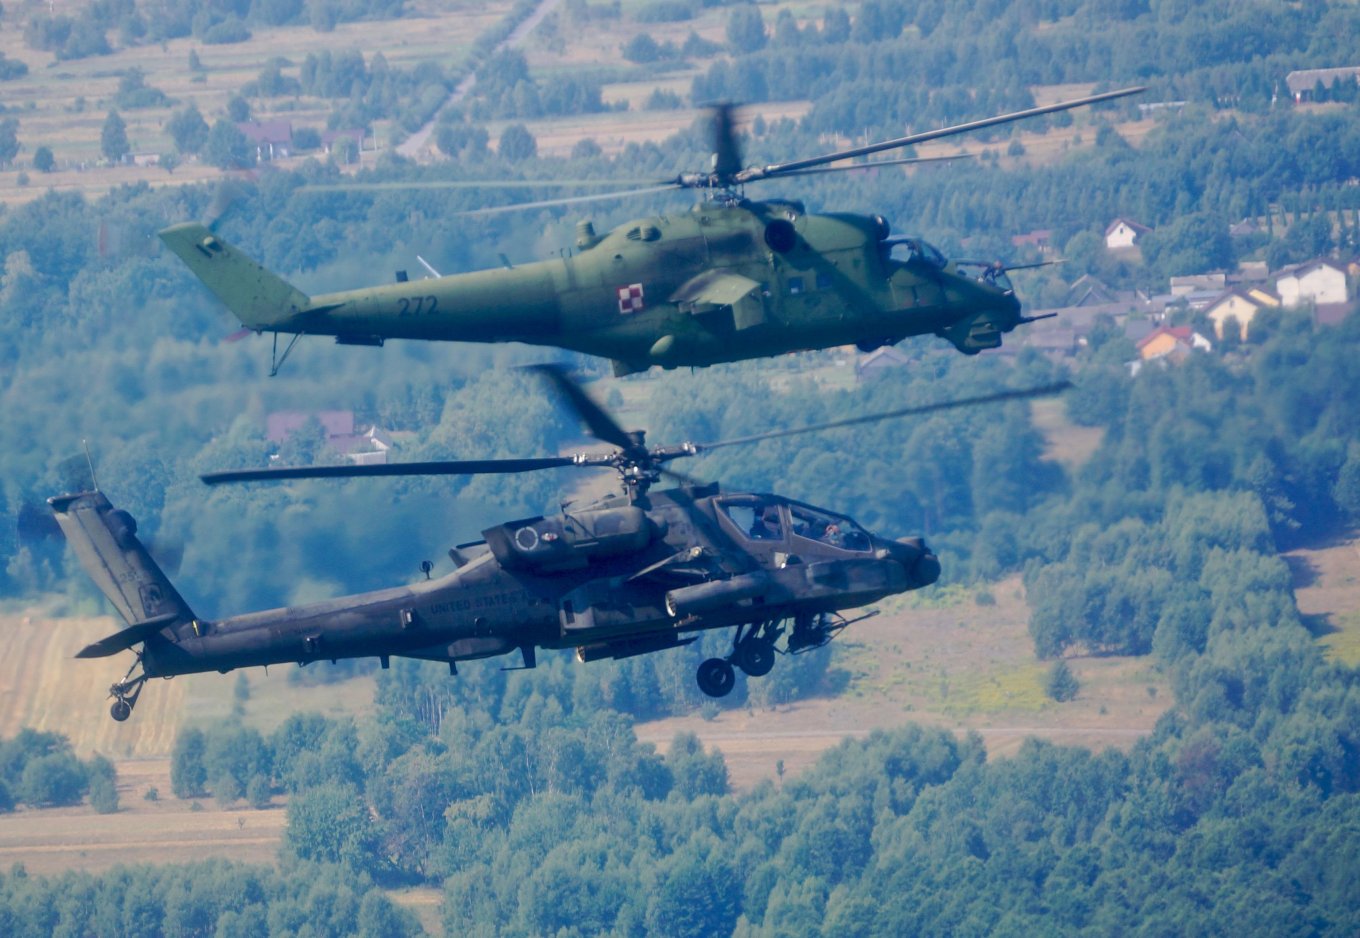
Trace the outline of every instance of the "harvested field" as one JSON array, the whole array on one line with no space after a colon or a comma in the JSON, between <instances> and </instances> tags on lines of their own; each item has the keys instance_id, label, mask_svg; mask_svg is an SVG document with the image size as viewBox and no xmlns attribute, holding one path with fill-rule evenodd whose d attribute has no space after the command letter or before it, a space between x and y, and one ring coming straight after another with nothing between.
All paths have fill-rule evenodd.
<instances>
[{"instance_id":1,"label":"harvested field","mask_svg":"<svg viewBox=\"0 0 1360 938\"><path fill-rule=\"evenodd\" d=\"M132 719L120 725L108 717L108 686L122 678L132 659L128 654L99 659L74 659L75 651L119 629L119 622L111 617L56 617L47 606L20 612L0 612L0 736L12 736L22 727L62 733L71 740L75 752L84 758L97 753L116 760L168 757L181 725L219 720L231 714L235 678L214 673L147 682ZM251 696L244 709L243 722L267 733L294 712L310 710L332 715L361 712L372 704L372 678L360 678L342 683L302 687L287 680L291 665L270 670L252 669L246 672Z\"/></svg>"},{"instance_id":2,"label":"harvested field","mask_svg":"<svg viewBox=\"0 0 1360 938\"><path fill-rule=\"evenodd\" d=\"M1151 728L1172 702L1169 689L1149 658L1080 658L1067 660L1082 686L1077 700L1062 705L1050 701L1041 690L1048 665L1035 661L1026 625L1028 613L1018 577L971 596L960 590L940 590L934 599L882 603L883 614L852 626L835 645L835 668L849 672L849 686L838 698L807 701L777 708L722 712L710 722L695 714L639 725L638 736L665 749L676 732L692 732L724 752L733 784L741 789L776 775L781 761L786 778L811 765L822 752L845 738L916 723L981 734L992 757L1014 753L1025 739L1032 736L1063 744L1127 748Z\"/></svg>"}]
</instances>

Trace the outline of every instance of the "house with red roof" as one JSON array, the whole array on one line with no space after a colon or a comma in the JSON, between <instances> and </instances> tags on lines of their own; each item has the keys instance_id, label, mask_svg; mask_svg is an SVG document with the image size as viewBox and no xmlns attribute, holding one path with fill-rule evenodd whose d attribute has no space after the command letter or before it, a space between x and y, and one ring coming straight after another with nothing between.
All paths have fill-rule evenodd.
<instances>
[{"instance_id":1,"label":"house with red roof","mask_svg":"<svg viewBox=\"0 0 1360 938\"><path fill-rule=\"evenodd\" d=\"M1137 343L1140 359L1144 362L1165 359L1174 362L1182 361L1195 349L1210 350L1212 346L1208 340L1197 334L1188 326L1167 326L1163 325L1153 330Z\"/></svg>"}]
</instances>

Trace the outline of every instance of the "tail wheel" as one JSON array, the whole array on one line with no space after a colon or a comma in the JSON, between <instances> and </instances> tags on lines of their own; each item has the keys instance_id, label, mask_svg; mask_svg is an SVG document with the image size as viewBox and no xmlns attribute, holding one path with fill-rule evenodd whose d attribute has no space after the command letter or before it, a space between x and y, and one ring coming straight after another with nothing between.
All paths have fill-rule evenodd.
<instances>
[{"instance_id":1,"label":"tail wheel","mask_svg":"<svg viewBox=\"0 0 1360 938\"><path fill-rule=\"evenodd\" d=\"M726 660L718 658L709 658L699 666L696 677L698 685L702 692L711 697L718 698L725 696L733 689L735 682L735 672L731 663Z\"/></svg>"},{"instance_id":2,"label":"tail wheel","mask_svg":"<svg viewBox=\"0 0 1360 938\"><path fill-rule=\"evenodd\" d=\"M775 651L772 642L753 638L742 642L735 647L732 659L734 664L750 677L763 677L772 670L775 660Z\"/></svg>"}]
</instances>

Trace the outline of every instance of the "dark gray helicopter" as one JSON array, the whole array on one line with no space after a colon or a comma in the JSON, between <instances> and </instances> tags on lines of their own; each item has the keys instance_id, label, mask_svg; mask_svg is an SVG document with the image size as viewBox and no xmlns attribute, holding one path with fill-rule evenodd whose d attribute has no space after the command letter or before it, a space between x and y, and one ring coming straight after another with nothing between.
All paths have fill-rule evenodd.
<instances>
[{"instance_id":1,"label":"dark gray helicopter","mask_svg":"<svg viewBox=\"0 0 1360 938\"><path fill-rule=\"evenodd\" d=\"M627 432L556 366L537 366L580 415L593 437L617 447L613 452L551 457L249 470L205 475L207 484L313 478L514 473L566 466L613 468L620 476L623 492L579 508L499 524L482 532L482 540L450 549L454 572L413 584L316 603L210 620L195 615L136 536L136 521L97 490L48 499L56 518L86 572L128 623L126 628L82 649L76 657L104 657L141 646L125 677L111 687L113 719L127 720L148 678L286 663L377 656L386 669L391 655L447 662L453 674L457 662L521 651L523 668L534 668L537 648L575 648L581 662L638 655L689 645L701 630L736 626L731 653L702 662L696 678L703 693L720 698L734 687L736 667L752 677L768 674L778 652L797 654L825 644L850 623L840 612L933 584L942 571L938 560L919 536L894 540L871 534L846 515L776 495L721 491L717 484L701 484L665 467L673 459L778 437L992 402L1058 393L1067 383L961 399L729 440L647 448L642 431ZM676 489L649 491L664 474L681 482Z\"/></svg>"}]
</instances>

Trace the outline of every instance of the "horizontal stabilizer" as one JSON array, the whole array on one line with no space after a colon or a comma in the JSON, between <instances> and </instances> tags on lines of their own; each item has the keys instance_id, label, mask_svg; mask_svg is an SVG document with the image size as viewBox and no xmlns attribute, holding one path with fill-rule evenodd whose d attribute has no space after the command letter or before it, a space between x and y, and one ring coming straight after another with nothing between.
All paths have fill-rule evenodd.
<instances>
[{"instance_id":1,"label":"horizontal stabilizer","mask_svg":"<svg viewBox=\"0 0 1360 938\"><path fill-rule=\"evenodd\" d=\"M82 649L74 656L78 658L93 658L110 656L128 649L177 621L179 617L176 613L167 613L133 624Z\"/></svg>"}]
</instances>

